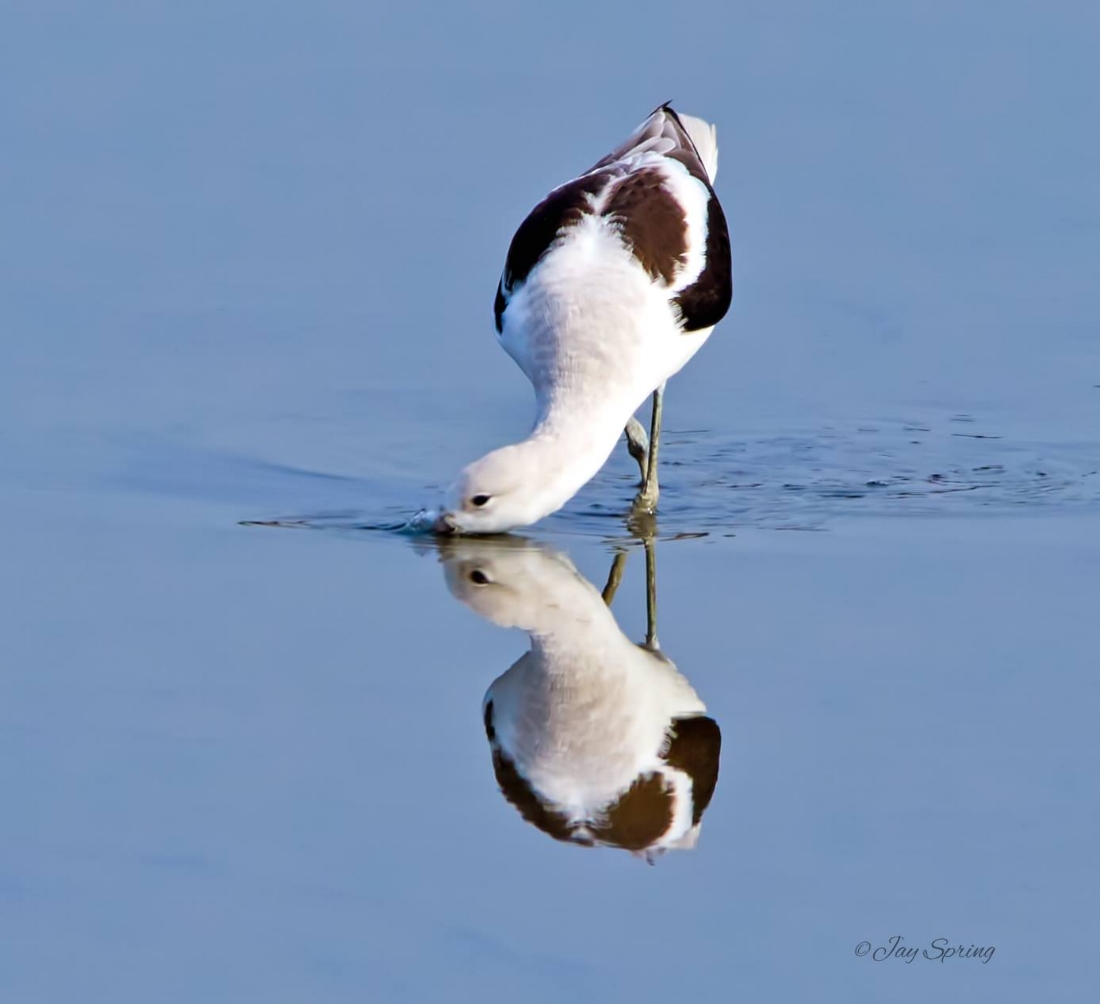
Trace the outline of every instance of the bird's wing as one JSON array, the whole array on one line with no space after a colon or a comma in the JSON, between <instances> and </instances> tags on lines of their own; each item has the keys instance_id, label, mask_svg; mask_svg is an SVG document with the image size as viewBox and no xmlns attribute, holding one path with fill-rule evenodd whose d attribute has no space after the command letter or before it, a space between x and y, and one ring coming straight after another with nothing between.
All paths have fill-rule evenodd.
<instances>
[{"instance_id":1,"label":"bird's wing","mask_svg":"<svg viewBox=\"0 0 1100 1004\"><path fill-rule=\"evenodd\" d=\"M711 800L718 780L721 746L721 732L719 726L712 718L700 715L672 719L669 744L664 758L669 765L685 772L691 778L693 787L693 825L698 823Z\"/></svg>"},{"instance_id":2,"label":"bird's wing","mask_svg":"<svg viewBox=\"0 0 1100 1004\"><path fill-rule=\"evenodd\" d=\"M710 181L718 160L713 128L698 118L680 117L667 105L657 109L625 142L582 175L553 190L525 219L513 237L495 298L494 310L497 330L502 333L508 302L545 255L567 238L571 229L596 216L612 227L654 283L662 284L684 333L710 328L727 312L732 295L729 237L724 214Z\"/></svg>"},{"instance_id":3,"label":"bird's wing","mask_svg":"<svg viewBox=\"0 0 1100 1004\"><path fill-rule=\"evenodd\" d=\"M729 234L724 212L713 187L718 161L716 128L698 117L678 114L666 103L655 110L623 145L603 159L595 168L613 164L627 165L637 172L655 161L665 180L665 188L674 195L681 214L685 245L675 277L668 283L671 303L679 314L682 330L687 333L713 327L727 312L732 299L732 267Z\"/></svg>"}]
</instances>

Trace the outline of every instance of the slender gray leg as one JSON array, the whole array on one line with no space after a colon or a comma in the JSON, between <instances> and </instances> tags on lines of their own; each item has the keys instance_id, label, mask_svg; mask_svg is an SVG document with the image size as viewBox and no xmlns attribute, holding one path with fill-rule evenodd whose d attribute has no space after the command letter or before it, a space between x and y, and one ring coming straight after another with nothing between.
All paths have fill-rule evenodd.
<instances>
[{"instance_id":1,"label":"slender gray leg","mask_svg":"<svg viewBox=\"0 0 1100 1004\"><path fill-rule=\"evenodd\" d=\"M650 511L655 510L659 496L658 467L659 439L663 407L664 383L654 391L648 452L642 488L635 501L635 506Z\"/></svg>"},{"instance_id":2,"label":"slender gray leg","mask_svg":"<svg viewBox=\"0 0 1100 1004\"><path fill-rule=\"evenodd\" d=\"M620 551L615 556L609 574L607 582L602 592L602 597L606 605L610 606L621 582L628 552Z\"/></svg>"},{"instance_id":3,"label":"slender gray leg","mask_svg":"<svg viewBox=\"0 0 1100 1004\"><path fill-rule=\"evenodd\" d=\"M647 602L646 610L647 614L647 629L645 647L653 652L660 649L657 633L657 601L655 541L653 537L647 537L644 542L646 558Z\"/></svg>"},{"instance_id":4,"label":"slender gray leg","mask_svg":"<svg viewBox=\"0 0 1100 1004\"><path fill-rule=\"evenodd\" d=\"M643 539L646 563L646 615L647 625L644 646L651 651L659 651L660 647L657 632L657 582L655 540L654 535L646 535ZM627 551L620 551L615 556L601 597L609 607L621 583L628 555Z\"/></svg>"},{"instance_id":5,"label":"slender gray leg","mask_svg":"<svg viewBox=\"0 0 1100 1004\"><path fill-rule=\"evenodd\" d=\"M641 478L640 485L644 482L646 476L649 445L649 438L644 428L635 416L631 416L625 428L628 450L630 454L638 464Z\"/></svg>"}]
</instances>

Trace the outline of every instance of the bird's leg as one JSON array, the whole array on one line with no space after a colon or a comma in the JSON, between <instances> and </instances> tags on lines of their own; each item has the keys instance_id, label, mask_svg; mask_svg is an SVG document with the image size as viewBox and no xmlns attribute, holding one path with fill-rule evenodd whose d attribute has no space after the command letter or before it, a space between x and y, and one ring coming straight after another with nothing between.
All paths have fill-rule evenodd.
<instances>
[{"instance_id":1,"label":"bird's leg","mask_svg":"<svg viewBox=\"0 0 1100 1004\"><path fill-rule=\"evenodd\" d=\"M607 582L602 592L602 599L609 608L621 582L627 558L627 551L618 551L615 555L609 574Z\"/></svg>"},{"instance_id":2,"label":"bird's leg","mask_svg":"<svg viewBox=\"0 0 1100 1004\"><path fill-rule=\"evenodd\" d=\"M659 438L662 414L664 388L664 383L654 391L653 398L651 426L649 436L649 447L647 453L642 487L634 503L635 507L650 511L655 510L659 495L658 475L657 466L659 446Z\"/></svg>"},{"instance_id":3,"label":"bird's leg","mask_svg":"<svg viewBox=\"0 0 1100 1004\"><path fill-rule=\"evenodd\" d=\"M652 651L657 651L660 647L657 634L657 605L655 539L651 536L644 540L646 559L647 600L646 604L647 628L645 647Z\"/></svg>"},{"instance_id":4,"label":"bird's leg","mask_svg":"<svg viewBox=\"0 0 1100 1004\"><path fill-rule=\"evenodd\" d=\"M640 485L645 482L649 444L649 438L644 428L637 418L632 415L625 428L628 450L630 454L638 464L640 472Z\"/></svg>"}]
</instances>

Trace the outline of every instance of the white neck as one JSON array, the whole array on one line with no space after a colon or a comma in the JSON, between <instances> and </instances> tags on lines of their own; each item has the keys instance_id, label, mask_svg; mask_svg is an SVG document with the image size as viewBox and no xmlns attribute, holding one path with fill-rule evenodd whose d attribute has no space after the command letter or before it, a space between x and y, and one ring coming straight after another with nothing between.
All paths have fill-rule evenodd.
<instances>
[{"instance_id":1,"label":"white neck","mask_svg":"<svg viewBox=\"0 0 1100 1004\"><path fill-rule=\"evenodd\" d=\"M444 504L450 523L467 533L494 533L533 523L558 510L599 471L615 447L637 401L631 393L600 393L580 380L564 379L557 381L551 393L537 394L536 422L530 435L524 441L496 449L465 468L449 490ZM469 504L475 495L483 493L498 501L481 513Z\"/></svg>"},{"instance_id":2,"label":"white neck","mask_svg":"<svg viewBox=\"0 0 1100 1004\"><path fill-rule=\"evenodd\" d=\"M568 394L559 394L552 400L538 402L535 426L527 439L515 445L533 475L539 479L539 504L544 510L537 519L559 509L602 468L618 442L631 412L620 414L621 409L602 407L580 406L570 403Z\"/></svg>"}]
</instances>

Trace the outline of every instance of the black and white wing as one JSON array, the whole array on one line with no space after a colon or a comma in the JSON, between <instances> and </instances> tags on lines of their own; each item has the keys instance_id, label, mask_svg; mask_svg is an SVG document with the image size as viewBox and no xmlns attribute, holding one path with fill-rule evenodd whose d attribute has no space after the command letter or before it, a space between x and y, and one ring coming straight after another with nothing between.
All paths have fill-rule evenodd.
<instances>
[{"instance_id":1,"label":"black and white wing","mask_svg":"<svg viewBox=\"0 0 1100 1004\"><path fill-rule=\"evenodd\" d=\"M498 333L503 331L508 304L546 255L567 242L571 231L590 218L598 218L614 229L652 281L667 291L671 307L683 333L712 328L727 312L732 298L731 255L727 223L712 183L717 167L717 147L714 128L698 118L680 116L665 104L650 115L626 142L577 178L553 190L525 219L513 237L495 299L494 310Z\"/></svg>"}]
</instances>

